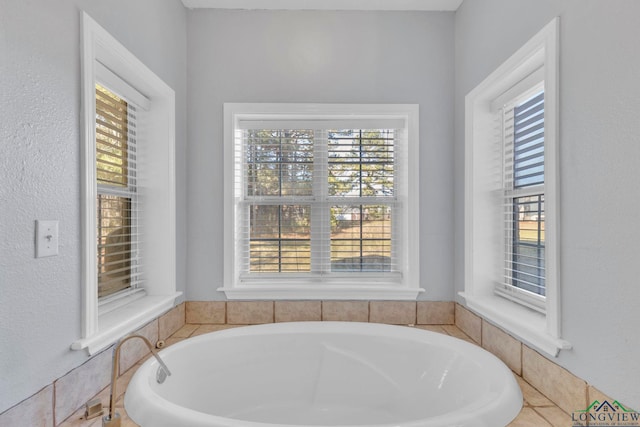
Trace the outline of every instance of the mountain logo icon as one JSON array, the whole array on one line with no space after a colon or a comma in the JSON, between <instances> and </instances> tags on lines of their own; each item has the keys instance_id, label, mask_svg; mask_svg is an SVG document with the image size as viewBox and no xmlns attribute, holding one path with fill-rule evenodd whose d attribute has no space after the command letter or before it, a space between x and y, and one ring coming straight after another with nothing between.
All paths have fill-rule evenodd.
<instances>
[{"instance_id":1,"label":"mountain logo icon","mask_svg":"<svg viewBox=\"0 0 640 427\"><path fill-rule=\"evenodd\" d=\"M611 404L606 400L599 402L598 400L594 400L585 410L580 410L575 412L591 412L592 410L596 412L604 411L605 412L616 412L620 411L628 413L634 413L635 411L630 410L626 408L615 399Z\"/></svg>"}]
</instances>

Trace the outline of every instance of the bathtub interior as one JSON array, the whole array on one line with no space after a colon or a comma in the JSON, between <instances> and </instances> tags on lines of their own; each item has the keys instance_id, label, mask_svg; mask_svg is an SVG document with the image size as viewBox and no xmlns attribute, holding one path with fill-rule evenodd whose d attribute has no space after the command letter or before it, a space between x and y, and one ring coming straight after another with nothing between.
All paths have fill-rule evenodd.
<instances>
[{"instance_id":1,"label":"bathtub interior","mask_svg":"<svg viewBox=\"0 0 640 427\"><path fill-rule=\"evenodd\" d=\"M493 370L486 369L488 353L470 344L450 341L449 337L432 335L427 343L417 338L428 332L414 330L408 336L378 335L373 329L366 333L307 331L280 333L267 333L260 336L217 333L217 340L205 336L189 340L189 351L181 351L182 343L164 351L162 355L174 374L163 384L158 384L149 376L149 385L159 397L183 408L224 418L278 425L380 425L409 422L422 419L442 417L455 412L473 411L492 404L504 390L504 384L496 380Z\"/></svg>"}]
</instances>

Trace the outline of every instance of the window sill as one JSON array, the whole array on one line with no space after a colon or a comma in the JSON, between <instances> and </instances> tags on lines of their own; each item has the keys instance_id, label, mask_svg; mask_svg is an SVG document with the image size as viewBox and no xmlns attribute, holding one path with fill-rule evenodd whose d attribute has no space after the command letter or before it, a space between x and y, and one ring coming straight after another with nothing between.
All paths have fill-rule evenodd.
<instances>
[{"instance_id":1,"label":"window sill","mask_svg":"<svg viewBox=\"0 0 640 427\"><path fill-rule=\"evenodd\" d=\"M552 357L557 357L561 350L567 350L572 348L571 343L559 338L554 337L546 331L546 317L542 314L513 302L495 295L485 296L475 296L463 292L458 294L465 299L468 308L472 310L490 322L498 326L524 343L533 347Z\"/></svg>"},{"instance_id":2,"label":"window sill","mask_svg":"<svg viewBox=\"0 0 640 427\"><path fill-rule=\"evenodd\" d=\"M183 293L177 292L171 295L149 296L144 296L118 308L100 315L98 319L98 332L89 337L78 340L71 344L71 350L80 350L85 349L90 356L107 347L126 335L145 325L173 307L176 299Z\"/></svg>"},{"instance_id":3,"label":"window sill","mask_svg":"<svg viewBox=\"0 0 640 427\"><path fill-rule=\"evenodd\" d=\"M242 285L237 287L221 287L216 290L224 292L228 300L404 300L415 301L420 293L425 291L421 288L410 288L386 286L357 286L329 285L315 286L311 285L299 286Z\"/></svg>"}]
</instances>

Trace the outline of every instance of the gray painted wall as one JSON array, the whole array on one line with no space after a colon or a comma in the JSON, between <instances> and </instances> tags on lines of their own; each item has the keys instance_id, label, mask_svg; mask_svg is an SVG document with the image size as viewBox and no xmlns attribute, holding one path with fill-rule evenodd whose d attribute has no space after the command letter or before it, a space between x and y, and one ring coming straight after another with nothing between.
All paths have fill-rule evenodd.
<instances>
[{"instance_id":1,"label":"gray painted wall","mask_svg":"<svg viewBox=\"0 0 640 427\"><path fill-rule=\"evenodd\" d=\"M636 408L640 408L640 331L640 289L638 277L640 230L638 216L640 201L638 195L640 148L640 47L639 42L640 2L629 0L473 0L464 2L456 14L455 29L456 66L454 159L455 163L455 287L458 292L463 289L464 246L464 96L555 16L560 16L560 163L561 199L560 236L562 312L563 336L574 345L573 351L562 351L557 362L611 396Z\"/></svg>"},{"instance_id":2,"label":"gray painted wall","mask_svg":"<svg viewBox=\"0 0 640 427\"><path fill-rule=\"evenodd\" d=\"M87 357L83 351L71 351L69 345L81 336L80 141L80 77L81 9L86 11L176 91L177 211L178 250L177 275L178 290L185 290L186 241L186 11L179 0L100 1L96 0L65 0L47 1L0 0L0 176L0 413L85 361ZM59 256L34 259L34 223L36 219L59 219Z\"/></svg>"},{"instance_id":3,"label":"gray painted wall","mask_svg":"<svg viewBox=\"0 0 640 427\"><path fill-rule=\"evenodd\" d=\"M421 286L428 290L420 298L435 300L452 300L452 200L453 25L454 13L230 11L199 10L190 12L188 20L189 59L188 82L189 113L188 122L190 143L188 181L188 300L224 300L224 294L216 291L223 281L223 206L223 132L223 102L409 103L420 104L421 184Z\"/></svg>"}]
</instances>

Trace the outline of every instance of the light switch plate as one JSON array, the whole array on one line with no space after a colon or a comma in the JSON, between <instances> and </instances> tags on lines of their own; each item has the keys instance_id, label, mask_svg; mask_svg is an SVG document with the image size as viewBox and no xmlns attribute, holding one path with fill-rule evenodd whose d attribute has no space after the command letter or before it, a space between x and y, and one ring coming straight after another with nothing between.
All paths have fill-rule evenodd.
<instances>
[{"instance_id":1,"label":"light switch plate","mask_svg":"<svg viewBox=\"0 0 640 427\"><path fill-rule=\"evenodd\" d=\"M36 229L35 254L36 258L54 256L58 255L58 221L52 220L36 220Z\"/></svg>"}]
</instances>

